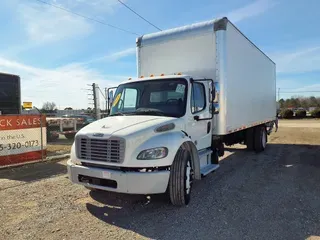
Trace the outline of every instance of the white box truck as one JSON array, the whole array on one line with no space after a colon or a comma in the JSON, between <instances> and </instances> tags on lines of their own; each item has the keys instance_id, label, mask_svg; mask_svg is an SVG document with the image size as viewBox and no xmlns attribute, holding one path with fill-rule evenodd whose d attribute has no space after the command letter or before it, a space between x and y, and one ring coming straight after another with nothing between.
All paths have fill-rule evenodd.
<instances>
[{"instance_id":1,"label":"white box truck","mask_svg":"<svg viewBox=\"0 0 320 240\"><path fill-rule=\"evenodd\" d=\"M71 158L68 162L68 173L72 182L90 188L132 194L156 194L167 193L173 205L187 205L190 200L192 183L220 167L218 158L224 155L224 146L240 143L246 144L249 150L260 152L266 148L267 138L277 121L276 112L276 76L275 63L242 34L227 18L223 18L145 35L137 39L137 62L138 78L129 80L119 85L115 92L109 116L95 122L80 130L77 134L71 152Z\"/></svg>"}]
</instances>

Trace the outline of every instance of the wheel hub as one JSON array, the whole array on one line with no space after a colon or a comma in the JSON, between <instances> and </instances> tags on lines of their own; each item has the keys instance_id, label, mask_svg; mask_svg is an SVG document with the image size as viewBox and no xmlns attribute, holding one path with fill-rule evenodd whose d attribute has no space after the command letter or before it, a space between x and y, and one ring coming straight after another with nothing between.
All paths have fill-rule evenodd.
<instances>
[{"instance_id":1,"label":"wheel hub","mask_svg":"<svg viewBox=\"0 0 320 240\"><path fill-rule=\"evenodd\" d=\"M190 161L187 162L186 173L186 193L188 194L190 193L193 179L193 169L192 169Z\"/></svg>"}]
</instances>

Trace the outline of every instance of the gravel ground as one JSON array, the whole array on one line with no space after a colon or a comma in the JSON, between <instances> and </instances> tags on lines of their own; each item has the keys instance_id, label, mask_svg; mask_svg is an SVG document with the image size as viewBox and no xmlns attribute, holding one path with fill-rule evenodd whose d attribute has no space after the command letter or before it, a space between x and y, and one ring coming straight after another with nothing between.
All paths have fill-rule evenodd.
<instances>
[{"instance_id":1,"label":"gravel ground","mask_svg":"<svg viewBox=\"0 0 320 240\"><path fill-rule=\"evenodd\" d=\"M47 155L50 156L59 155L63 154L70 153L71 146L73 142L73 140L66 139L63 135L60 135L58 139L52 142L49 142L47 145Z\"/></svg>"},{"instance_id":2,"label":"gravel ground","mask_svg":"<svg viewBox=\"0 0 320 240\"><path fill-rule=\"evenodd\" d=\"M298 127L285 127L285 122L281 122L279 131L271 135L269 145L265 152L259 155L245 151L240 145L228 149L219 169L194 185L191 204L186 207L177 208L168 204L160 197L152 196L150 203L143 196L130 196L99 192L91 192L83 187L71 184L67 178L65 165L67 161L34 164L28 166L0 171L0 239L20 239L320 239L320 128L307 128L302 124Z\"/></svg>"}]
</instances>

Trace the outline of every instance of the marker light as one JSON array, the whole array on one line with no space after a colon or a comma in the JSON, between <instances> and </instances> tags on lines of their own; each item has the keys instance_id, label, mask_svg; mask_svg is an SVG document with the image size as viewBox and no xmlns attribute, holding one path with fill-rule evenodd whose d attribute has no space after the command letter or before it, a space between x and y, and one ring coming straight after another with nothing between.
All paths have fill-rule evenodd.
<instances>
[{"instance_id":1,"label":"marker light","mask_svg":"<svg viewBox=\"0 0 320 240\"><path fill-rule=\"evenodd\" d=\"M168 123L170 124L166 124L156 128L155 131L156 132L164 132L172 130L175 128L175 124L173 123Z\"/></svg>"}]
</instances>

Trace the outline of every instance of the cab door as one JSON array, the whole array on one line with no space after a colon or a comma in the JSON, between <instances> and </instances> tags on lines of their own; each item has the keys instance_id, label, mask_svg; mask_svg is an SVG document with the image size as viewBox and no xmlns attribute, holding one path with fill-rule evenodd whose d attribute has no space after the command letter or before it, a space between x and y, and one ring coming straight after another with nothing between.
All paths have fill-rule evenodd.
<instances>
[{"instance_id":1,"label":"cab door","mask_svg":"<svg viewBox=\"0 0 320 240\"><path fill-rule=\"evenodd\" d=\"M212 116L213 118L211 99L211 91L210 87L212 80L195 80L191 82L190 101L190 109L191 113L188 118L187 132L196 146L198 150L204 149L210 147L211 147L212 135Z\"/></svg>"}]
</instances>

